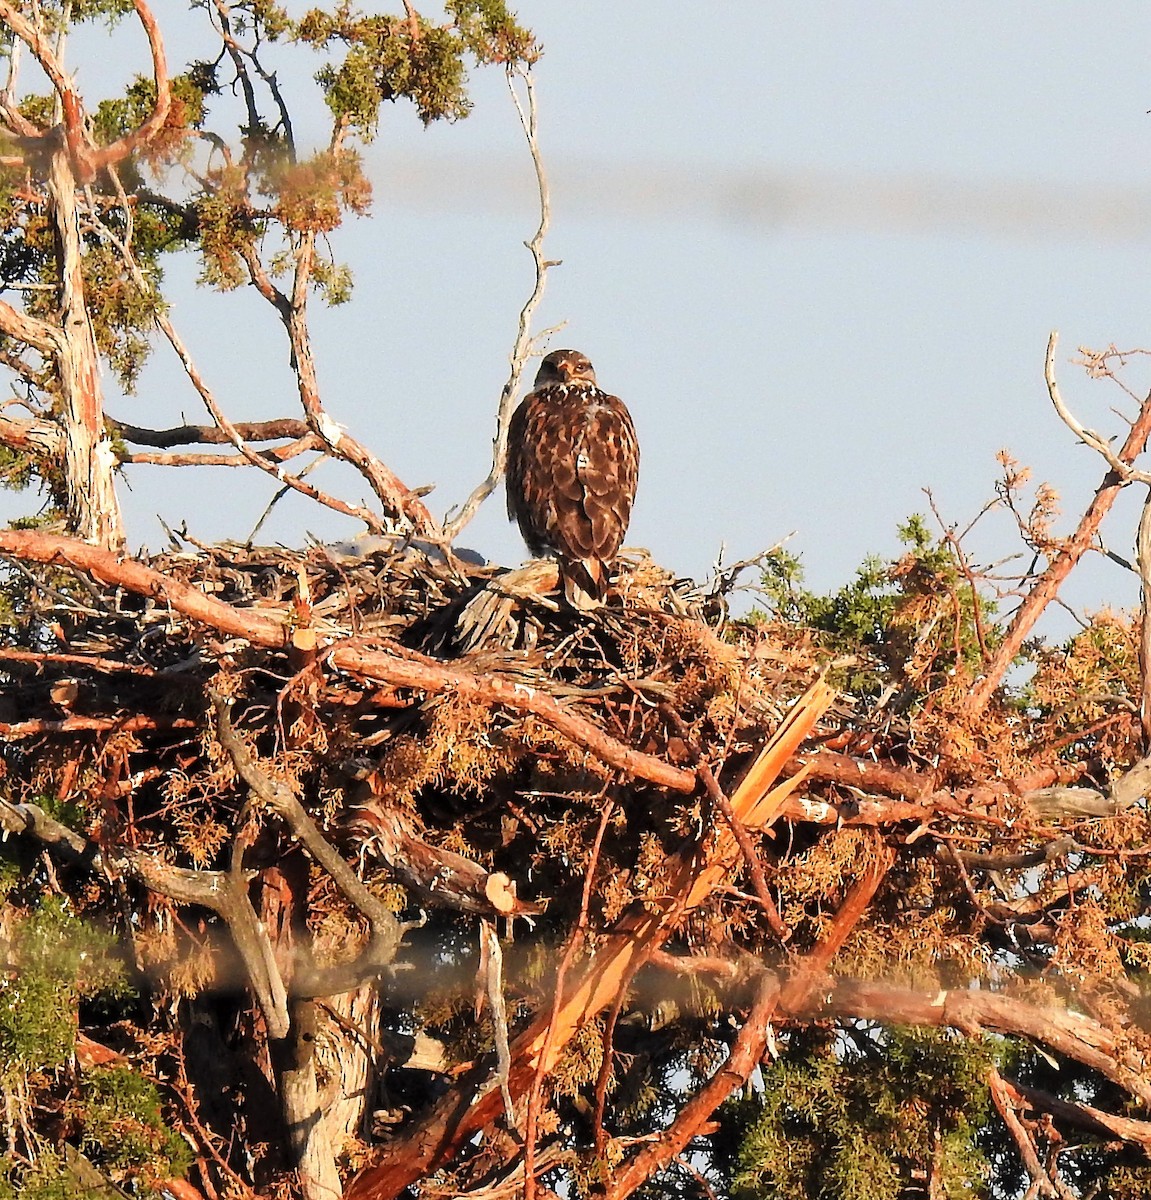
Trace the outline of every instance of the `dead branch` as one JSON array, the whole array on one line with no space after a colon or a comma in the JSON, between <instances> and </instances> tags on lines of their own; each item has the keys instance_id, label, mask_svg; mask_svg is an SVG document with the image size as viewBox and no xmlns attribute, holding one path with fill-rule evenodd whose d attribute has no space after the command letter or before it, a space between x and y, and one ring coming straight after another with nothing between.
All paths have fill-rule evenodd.
<instances>
[{"instance_id":1,"label":"dead branch","mask_svg":"<svg viewBox=\"0 0 1151 1200\"><path fill-rule=\"evenodd\" d=\"M551 1008L540 1058L528 1087L525 1123L523 1164L524 1176L524 1200L534 1200L538 1167L537 1146L538 1121L544 1078L543 1063L548 1059L559 1016L569 970L583 948L587 935L591 897L605 834L616 807L614 799L609 798L604 805L589 858L576 924L568 938L555 975ZM602 1127L602 1105L599 1099L599 1084L597 1080L597 1100L595 1127L598 1132ZM604 1028L604 1059L611 1060L610 1028Z\"/></svg>"},{"instance_id":2,"label":"dead branch","mask_svg":"<svg viewBox=\"0 0 1151 1200\"><path fill-rule=\"evenodd\" d=\"M0 413L0 442L14 450L25 452L59 461L63 452L63 433L58 423L37 417L25 418L14 418ZM0 327L4 320L0 315Z\"/></svg>"},{"instance_id":3,"label":"dead branch","mask_svg":"<svg viewBox=\"0 0 1151 1200\"><path fill-rule=\"evenodd\" d=\"M133 716L111 717L68 716L59 720L31 719L26 721L0 724L0 736L7 740L17 740L30 737L64 733L120 732L129 733L194 728L199 723L192 719L157 716L152 717L138 714Z\"/></svg>"},{"instance_id":4,"label":"dead branch","mask_svg":"<svg viewBox=\"0 0 1151 1200\"><path fill-rule=\"evenodd\" d=\"M259 922L248 895L249 874L237 869L226 871L195 870L177 867L139 850L118 846L99 847L47 815L35 804L15 804L0 798L0 824L10 832L32 837L71 863L85 866L90 870L128 877L152 891L183 904L196 905L213 911L225 922L248 973L249 983L266 1020L270 1038L284 1037L288 1029L286 995L273 960L266 930Z\"/></svg>"},{"instance_id":5,"label":"dead branch","mask_svg":"<svg viewBox=\"0 0 1151 1200\"><path fill-rule=\"evenodd\" d=\"M973 717L984 709L1042 613L1057 594L1067 576L1092 544L1103 519L1130 478L1132 465L1145 448L1151 429L1151 395L1145 401L1122 446L1095 493L1078 526L1024 597L983 675L975 684L967 700L966 710ZM1054 380L1053 359L1058 336L1055 332L1049 340L1046 362L1049 393L1057 409L1064 408Z\"/></svg>"},{"instance_id":6,"label":"dead branch","mask_svg":"<svg viewBox=\"0 0 1151 1200\"><path fill-rule=\"evenodd\" d=\"M314 233L299 234L295 249L296 269L291 298L275 286L261 262L254 246L246 244L240 250L255 288L277 311L288 335L299 398L308 426L330 449L333 454L359 471L388 513L408 524L417 535L435 538L440 528L417 493L407 489L394 473L375 455L338 425L322 406L307 321L306 303L314 255Z\"/></svg>"},{"instance_id":7,"label":"dead branch","mask_svg":"<svg viewBox=\"0 0 1151 1200\"><path fill-rule=\"evenodd\" d=\"M864 914L895 858L894 851L881 841L874 849L875 857L867 865L863 874L850 891L836 914L829 931L803 959L794 975L780 991L780 1009L793 1011L804 1006L819 985L819 978L828 968Z\"/></svg>"},{"instance_id":8,"label":"dead branch","mask_svg":"<svg viewBox=\"0 0 1151 1200\"><path fill-rule=\"evenodd\" d=\"M1095 788L1056 786L1037 788L1024 792L1021 798L1033 812L1046 818L1087 817L1112 817L1139 803L1151 790L1151 756L1147 756L1137 762L1102 791Z\"/></svg>"},{"instance_id":9,"label":"dead branch","mask_svg":"<svg viewBox=\"0 0 1151 1200\"><path fill-rule=\"evenodd\" d=\"M547 905L521 900L517 894L517 882L502 872L490 872L466 857L430 844L415 835L410 817L401 809L386 802L386 786L376 773L368 778L374 795L356 808L352 824L361 841L362 853L383 860L392 877L409 889L426 904L493 918L540 914Z\"/></svg>"},{"instance_id":10,"label":"dead branch","mask_svg":"<svg viewBox=\"0 0 1151 1200\"><path fill-rule=\"evenodd\" d=\"M1078 1129L1105 1140L1117 1139L1137 1144L1151 1152L1151 1122L1115 1115L1082 1103L1063 1100L1044 1091L1003 1079L1004 1089L1017 1105L1024 1104L1035 1114L1047 1114Z\"/></svg>"},{"instance_id":11,"label":"dead branch","mask_svg":"<svg viewBox=\"0 0 1151 1200\"><path fill-rule=\"evenodd\" d=\"M944 861L957 861L970 870L997 871L1023 869L1065 859L1071 853L1085 849L1069 836L1054 839L1036 850L1017 854L985 854L955 849L948 843L937 846L937 856Z\"/></svg>"},{"instance_id":12,"label":"dead branch","mask_svg":"<svg viewBox=\"0 0 1151 1200\"><path fill-rule=\"evenodd\" d=\"M696 783L695 773L677 768L655 757L627 747L548 694L518 682L491 675L477 675L430 660L398 656L360 645L357 639L348 639L331 652L330 659L333 665L348 673L430 693L450 691L456 696L492 706L499 705L521 713L533 715L607 764L633 777L682 793L692 792Z\"/></svg>"},{"instance_id":13,"label":"dead branch","mask_svg":"<svg viewBox=\"0 0 1151 1200\"><path fill-rule=\"evenodd\" d=\"M286 642L286 628L284 618L252 610L237 610L189 585L168 577L135 560L73 538L25 530L1 530L0 535L0 555L7 555L19 560L69 567L102 583L122 586L137 594L160 600L192 619L231 636L240 637L266 647L282 647Z\"/></svg>"},{"instance_id":14,"label":"dead branch","mask_svg":"<svg viewBox=\"0 0 1151 1200\"><path fill-rule=\"evenodd\" d=\"M36 651L0 646L0 661L24 663L41 668L47 664L72 665L103 673L128 672L141 675L155 674L153 668L141 663L132 663L90 655Z\"/></svg>"},{"instance_id":15,"label":"dead branch","mask_svg":"<svg viewBox=\"0 0 1151 1200\"><path fill-rule=\"evenodd\" d=\"M164 306L158 302L153 305L152 317L175 353L187 377L226 440L250 463L273 477L282 485L336 511L364 522L368 529L377 533L384 532L385 523L378 514L363 506L352 505L322 491L295 474L288 474L280 463L270 460L250 445L240 432L239 427L229 419L195 363L186 345L168 316ZM154 288L139 266L129 242L119 236L105 223L93 217L93 221L102 238L117 249L129 273L142 296L157 299ZM114 171L110 171L124 210L130 211L129 202Z\"/></svg>"},{"instance_id":16,"label":"dead branch","mask_svg":"<svg viewBox=\"0 0 1151 1200\"><path fill-rule=\"evenodd\" d=\"M530 152L536 182L539 208L539 220L533 237L525 244L532 256L534 271L533 288L519 315L517 334L509 359L511 368L499 398L491 469L485 479L474 489L454 516L445 521L443 535L448 545L453 542L498 484L506 468L508 431L516 395L532 349L532 321L545 289L548 270L559 263L547 260L544 254L544 244L551 220L550 191L538 135L538 109L531 68L518 66L508 70L508 84ZM525 107L516 90L515 79L517 75L524 79L527 102Z\"/></svg>"},{"instance_id":17,"label":"dead branch","mask_svg":"<svg viewBox=\"0 0 1151 1200\"><path fill-rule=\"evenodd\" d=\"M711 956L673 954L665 950L661 949L653 952L648 961L651 966L686 975L704 975L732 981L738 979L746 970L730 959Z\"/></svg>"},{"instance_id":18,"label":"dead branch","mask_svg":"<svg viewBox=\"0 0 1151 1200\"><path fill-rule=\"evenodd\" d=\"M241 454L221 454L178 452L128 452L117 454L117 461L124 465L142 465L172 467L250 467L254 465L248 457ZM287 446L259 451L269 462L285 463L302 453L321 448L313 435L309 435L304 444L294 443ZM278 495L285 494L287 489L281 489Z\"/></svg>"},{"instance_id":19,"label":"dead branch","mask_svg":"<svg viewBox=\"0 0 1151 1200\"><path fill-rule=\"evenodd\" d=\"M1151 488L1141 510L1136 543L1136 558L1140 580L1140 632L1139 655L1140 683L1140 717L1143 730L1144 749L1151 749Z\"/></svg>"},{"instance_id":20,"label":"dead branch","mask_svg":"<svg viewBox=\"0 0 1151 1200\"><path fill-rule=\"evenodd\" d=\"M162 38L156 20L146 0L134 0L134 8L147 37L152 60L152 73L156 94L151 113L136 129L106 146L99 147L92 141L85 125L83 102L52 45L36 25L5 0L0 0L0 18L30 50L50 82L59 99L64 119L64 131L70 165L80 183L90 183L100 170L113 165L152 141L165 125L171 108L171 92ZM26 140L47 138L51 132L15 115L10 96L5 95L4 120L18 137Z\"/></svg>"},{"instance_id":21,"label":"dead branch","mask_svg":"<svg viewBox=\"0 0 1151 1200\"><path fill-rule=\"evenodd\" d=\"M374 940L391 941L394 952L398 950L405 928L390 911L363 883L352 868L326 840L299 800L287 786L265 774L258 766L232 724L229 712L230 700L213 693L211 698L217 721L218 735L241 777L255 795L283 820L297 840L330 876L345 898L359 910L369 923Z\"/></svg>"},{"instance_id":22,"label":"dead branch","mask_svg":"<svg viewBox=\"0 0 1151 1200\"><path fill-rule=\"evenodd\" d=\"M171 108L171 90L162 38L155 18L145 0L134 0L135 10L147 37L152 60L152 71L155 94L152 111L137 128L103 147L92 147L90 153L92 172L111 167L150 143L165 127Z\"/></svg>"},{"instance_id":23,"label":"dead branch","mask_svg":"<svg viewBox=\"0 0 1151 1200\"><path fill-rule=\"evenodd\" d=\"M914 802L923 802L934 790L934 781L930 775L880 762L862 760L827 749L821 748L797 758L788 771L806 770L812 778L840 784L870 792L876 792Z\"/></svg>"},{"instance_id":24,"label":"dead branch","mask_svg":"<svg viewBox=\"0 0 1151 1200\"><path fill-rule=\"evenodd\" d=\"M119 438L127 442L162 449L195 444L232 444L232 440L227 433L215 425L208 426L184 425L162 430L154 430L111 418L109 424ZM309 433L306 423L297 419L282 418L259 422L235 422L232 427L238 436L248 443L286 439L298 441L307 437Z\"/></svg>"}]
</instances>

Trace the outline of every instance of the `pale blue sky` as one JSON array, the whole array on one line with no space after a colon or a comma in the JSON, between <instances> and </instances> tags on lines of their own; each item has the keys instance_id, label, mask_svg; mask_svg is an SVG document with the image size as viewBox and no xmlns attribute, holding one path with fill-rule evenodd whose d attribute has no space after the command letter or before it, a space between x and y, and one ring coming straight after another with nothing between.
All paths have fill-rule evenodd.
<instances>
[{"instance_id":1,"label":"pale blue sky","mask_svg":"<svg viewBox=\"0 0 1151 1200\"><path fill-rule=\"evenodd\" d=\"M1061 329L1064 393L1086 423L1116 433L1117 390L1088 382L1066 361L1077 345L1151 346L1147 304L1151 217L1151 7L1143 3L997 2L678 3L536 0L518 9L546 46L537 74L543 145L553 176L552 274L538 324L569 323L550 343L585 350L605 386L632 407L644 454L631 538L676 571L703 575L725 542L729 559L750 555L790 533L815 585L838 584L867 551L894 552L894 524L926 505L920 489L930 485L946 517L964 522L990 493L1002 445L1061 489L1068 518L1083 510L1101 467L1056 420L1043 390L1042 361L1048 330ZM529 164L499 71L475 74L475 115L455 126L422 130L409 108L388 109L368 164L378 187L375 215L339 231L332 246L357 271L354 303L314 317L321 385L331 414L379 451L410 485L437 484L429 502L437 512L462 499L485 472L495 405L531 267L522 243L534 226ZM201 299L185 289L173 313L235 419L292 413L291 382L278 326L250 293ZM134 540L160 544L156 512L209 538L247 533L268 494L247 472L170 472L137 467L127 505ZM135 402L111 410L158 426L201 418L193 393L159 360ZM524 552L497 494L461 540L500 562L519 562ZM294 500L283 504L265 536L299 544L306 530L339 538L353 526ZM1132 602L1133 583L1109 566L1075 594L1080 603ZM1107 533L1125 551L1135 521L1130 503ZM316 478L360 499L359 482L323 467ZM117 57L139 40L116 38Z\"/></svg>"}]
</instances>

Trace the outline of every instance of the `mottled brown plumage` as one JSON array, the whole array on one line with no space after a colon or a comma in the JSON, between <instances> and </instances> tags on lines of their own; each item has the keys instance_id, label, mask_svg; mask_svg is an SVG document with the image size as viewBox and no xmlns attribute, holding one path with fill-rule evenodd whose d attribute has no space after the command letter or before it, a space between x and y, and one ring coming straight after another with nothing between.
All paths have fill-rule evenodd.
<instances>
[{"instance_id":1,"label":"mottled brown plumage","mask_svg":"<svg viewBox=\"0 0 1151 1200\"><path fill-rule=\"evenodd\" d=\"M639 449L631 417L623 402L599 389L591 363L578 351L558 350L543 358L533 389L513 415L509 430L507 489L509 517L516 520L531 554L558 559L567 600L578 609L600 605L606 592L610 569L627 529L638 480Z\"/></svg>"}]
</instances>

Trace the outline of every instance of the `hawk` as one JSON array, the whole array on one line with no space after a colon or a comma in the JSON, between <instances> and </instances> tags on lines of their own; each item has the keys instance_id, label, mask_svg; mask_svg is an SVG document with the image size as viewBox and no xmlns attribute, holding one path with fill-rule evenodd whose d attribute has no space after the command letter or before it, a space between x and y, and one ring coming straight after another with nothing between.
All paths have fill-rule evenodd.
<instances>
[{"instance_id":1,"label":"hawk","mask_svg":"<svg viewBox=\"0 0 1151 1200\"><path fill-rule=\"evenodd\" d=\"M509 429L507 492L509 518L515 520L532 555L557 558L566 598L572 606L583 610L598 607L606 593L609 571L626 533L637 484L640 452L632 420L623 402L599 389L591 362L581 352L559 349L543 358L532 389L512 416Z\"/></svg>"}]
</instances>

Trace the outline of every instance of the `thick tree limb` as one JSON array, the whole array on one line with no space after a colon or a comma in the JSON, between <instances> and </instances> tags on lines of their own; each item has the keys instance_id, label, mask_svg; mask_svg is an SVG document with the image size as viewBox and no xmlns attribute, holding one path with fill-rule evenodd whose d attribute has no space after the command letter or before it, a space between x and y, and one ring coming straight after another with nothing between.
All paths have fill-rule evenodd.
<instances>
[{"instance_id":1,"label":"thick tree limb","mask_svg":"<svg viewBox=\"0 0 1151 1200\"><path fill-rule=\"evenodd\" d=\"M1142 1055L1131 1041L1095 1021L1065 1008L1036 1006L1000 993L977 989L942 990L935 994L870 981L826 979L826 990L822 987L792 1015L808 1019L827 1016L872 1020L887 1024L904 1024L954 1028L973 1036L987 1031L1026 1037L1098 1072L1144 1103L1151 1106L1151 1080Z\"/></svg>"},{"instance_id":2,"label":"thick tree limb","mask_svg":"<svg viewBox=\"0 0 1151 1200\"><path fill-rule=\"evenodd\" d=\"M390 874L427 904L491 918L539 914L547 905L519 900L515 881L503 872L489 872L475 862L461 855L430 844L415 834L409 814L386 802L386 787L377 775L369 779L374 795L369 802L356 807L352 821L364 854L378 858L388 867Z\"/></svg>"},{"instance_id":3,"label":"thick tree limb","mask_svg":"<svg viewBox=\"0 0 1151 1200\"><path fill-rule=\"evenodd\" d=\"M603 762L632 776L678 792L690 793L696 786L696 773L675 767L653 756L632 749L619 742L548 694L516 682L491 675L480 676L430 660L402 657L363 646L355 639L348 639L332 651L330 658L332 664L349 673L431 693L447 692L485 704L505 706L515 711L536 716L549 726L588 750Z\"/></svg>"},{"instance_id":4,"label":"thick tree limb","mask_svg":"<svg viewBox=\"0 0 1151 1200\"><path fill-rule=\"evenodd\" d=\"M184 425L162 430L154 430L111 418L109 424L120 438L127 442L164 449L191 444L232 444L232 438L216 425ZM297 419L283 418L259 422L235 422L231 428L247 443L285 439L298 440L309 434L306 423Z\"/></svg>"},{"instance_id":5,"label":"thick tree limb","mask_svg":"<svg viewBox=\"0 0 1151 1200\"><path fill-rule=\"evenodd\" d=\"M76 539L26 530L0 530L0 554L23 560L70 567L104 584L120 585L137 594L161 600L186 616L228 635L243 638L257 645L276 647L285 645L286 625L283 618L255 610L237 609L201 592L196 588L169 577L133 559Z\"/></svg>"}]
</instances>

